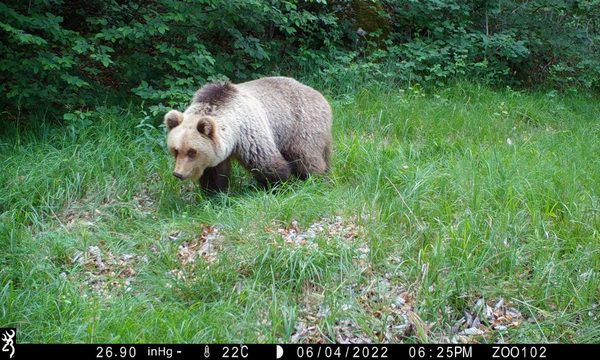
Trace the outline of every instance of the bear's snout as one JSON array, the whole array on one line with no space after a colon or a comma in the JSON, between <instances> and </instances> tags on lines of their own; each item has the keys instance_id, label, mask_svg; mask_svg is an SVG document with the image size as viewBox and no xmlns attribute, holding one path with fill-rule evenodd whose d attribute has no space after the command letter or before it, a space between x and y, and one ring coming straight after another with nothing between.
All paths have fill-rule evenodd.
<instances>
[{"instance_id":1,"label":"bear's snout","mask_svg":"<svg viewBox=\"0 0 600 360\"><path fill-rule=\"evenodd\" d=\"M177 172L173 172L173 176L174 176L179 179L182 180L184 180L185 177L181 174Z\"/></svg>"}]
</instances>

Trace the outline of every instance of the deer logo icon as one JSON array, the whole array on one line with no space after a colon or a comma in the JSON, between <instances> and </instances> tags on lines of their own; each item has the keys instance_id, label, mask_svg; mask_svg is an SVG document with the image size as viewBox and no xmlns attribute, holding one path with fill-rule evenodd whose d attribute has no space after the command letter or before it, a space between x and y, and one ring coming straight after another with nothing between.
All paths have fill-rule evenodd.
<instances>
[{"instance_id":1,"label":"deer logo icon","mask_svg":"<svg viewBox=\"0 0 600 360\"><path fill-rule=\"evenodd\" d=\"M4 345L1 350L3 351L1 352L10 352L9 358L12 359L14 355L15 351L14 343L14 339L16 332L14 329L9 329L11 330L6 330L2 335L2 341L4 341Z\"/></svg>"}]
</instances>

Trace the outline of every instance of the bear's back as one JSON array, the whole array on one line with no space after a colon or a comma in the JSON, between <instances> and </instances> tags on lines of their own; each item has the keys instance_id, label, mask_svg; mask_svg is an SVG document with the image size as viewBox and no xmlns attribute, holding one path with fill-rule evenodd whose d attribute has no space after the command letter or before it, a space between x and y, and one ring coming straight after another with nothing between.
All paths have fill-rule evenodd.
<instances>
[{"instance_id":1,"label":"bear's back","mask_svg":"<svg viewBox=\"0 0 600 360\"><path fill-rule=\"evenodd\" d=\"M235 85L239 91L255 98L263 108L269 124L275 135L277 142L286 142L292 139L305 136L303 129L311 129L311 133L320 132L330 132L331 126L331 109L329 104L320 92L289 77L267 77Z\"/></svg>"}]
</instances>

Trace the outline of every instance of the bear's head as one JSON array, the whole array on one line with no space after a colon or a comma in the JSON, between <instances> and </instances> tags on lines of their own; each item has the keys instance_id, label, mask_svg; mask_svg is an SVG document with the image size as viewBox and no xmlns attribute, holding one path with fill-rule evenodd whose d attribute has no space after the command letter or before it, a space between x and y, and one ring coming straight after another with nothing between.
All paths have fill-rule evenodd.
<instances>
[{"instance_id":1,"label":"bear's head","mask_svg":"<svg viewBox=\"0 0 600 360\"><path fill-rule=\"evenodd\" d=\"M173 175L182 180L189 179L196 180L200 178L206 168L216 166L220 162L217 155L216 126L214 119L210 116L194 114L184 114L176 110L171 110L164 116L164 122L168 130L167 145L176 162Z\"/></svg>"}]
</instances>

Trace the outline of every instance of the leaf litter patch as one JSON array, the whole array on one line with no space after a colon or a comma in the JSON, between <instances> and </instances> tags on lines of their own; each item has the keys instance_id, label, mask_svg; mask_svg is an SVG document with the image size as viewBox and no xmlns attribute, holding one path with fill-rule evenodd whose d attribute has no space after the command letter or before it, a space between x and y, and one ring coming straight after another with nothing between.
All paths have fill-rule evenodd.
<instances>
[{"instance_id":1,"label":"leaf litter patch","mask_svg":"<svg viewBox=\"0 0 600 360\"><path fill-rule=\"evenodd\" d=\"M150 187L162 183L159 173L152 173L148 178L148 182L128 200L119 196L116 183L117 180L113 178L106 191L105 199L95 199L88 194L82 198L71 203L62 211L53 215L55 219L59 221L62 226L66 228L70 228L79 225L91 227L111 213L111 208L126 206L145 216L155 213L157 209L156 196L150 191Z\"/></svg>"},{"instance_id":2,"label":"leaf litter patch","mask_svg":"<svg viewBox=\"0 0 600 360\"><path fill-rule=\"evenodd\" d=\"M293 220L287 227L278 227L276 231L283 239L286 244L298 246L306 246L312 248L316 248L315 238L319 236L330 238L340 238L346 240L355 240L359 238L364 230L362 226L358 224L358 217L354 216L347 218L340 216L324 217L313 223L307 228L303 230L297 221ZM266 232L273 232L272 228L267 228Z\"/></svg>"},{"instance_id":3,"label":"leaf litter patch","mask_svg":"<svg viewBox=\"0 0 600 360\"><path fill-rule=\"evenodd\" d=\"M506 301L502 298L496 301L485 301L480 297L472 308L464 311L464 316L459 319L454 325L451 330L453 334L448 340L453 343L468 343L479 342L480 337L487 337L495 332L504 331L510 328L517 328L525 322L534 320L532 319L526 319L520 311L512 304Z\"/></svg>"},{"instance_id":4,"label":"leaf litter patch","mask_svg":"<svg viewBox=\"0 0 600 360\"><path fill-rule=\"evenodd\" d=\"M357 270L367 278L360 282L351 282L343 288L345 302L336 310L337 318L332 326L325 327L324 321L332 312L325 300L324 290L313 284L305 284L298 304L299 308L294 330L291 336L291 343L325 343L334 342L348 344L362 344L376 342L399 342L413 333L428 331L430 326L421 320L415 312L415 297L403 286L399 284L397 277L389 273L375 274L371 269L369 260L370 250L363 226L359 224L359 216L348 217L336 216L321 218L304 229L295 220L285 227L280 227L275 231L283 238L285 245L315 248L319 246L314 240L318 237L343 239L357 250L354 261ZM359 324L358 319L366 319Z\"/></svg>"},{"instance_id":5,"label":"leaf litter patch","mask_svg":"<svg viewBox=\"0 0 600 360\"><path fill-rule=\"evenodd\" d=\"M73 227L76 225L82 225L86 227L91 227L95 226L96 222L103 214L99 209L95 209L92 211L87 210L83 210L75 206L71 206L65 210L59 215L54 215L55 218L60 222L62 226L68 229Z\"/></svg>"},{"instance_id":6,"label":"leaf litter patch","mask_svg":"<svg viewBox=\"0 0 600 360\"><path fill-rule=\"evenodd\" d=\"M378 274L373 271L369 258L370 248L364 237L364 230L357 222L359 217L344 218L339 216L328 218L321 218L303 230L296 220L285 227L279 227L276 232L283 238L285 244L313 248L319 247L315 240L319 236L327 238L338 237L358 246L354 261L356 268L367 279L346 286L347 298L359 305L357 309L352 302L341 306L341 314L348 314L339 317L328 331L322 327L322 322L329 313L322 290L316 290L314 286L305 286L299 305L298 315L291 341L303 343L317 343L336 342L340 343L401 342L410 337L415 337L421 341L427 341L432 338L439 338L439 334L432 333L433 323L422 320L417 311L417 302L415 294L400 283L398 276L389 273ZM471 310L465 311L463 316L452 328L451 336L442 335L441 341L455 343L474 343L492 334L520 326L526 320L522 314L515 306L500 299L494 302L486 303L483 299L479 299ZM402 262L392 255L389 261ZM356 318L364 319L358 324Z\"/></svg>"},{"instance_id":7,"label":"leaf litter patch","mask_svg":"<svg viewBox=\"0 0 600 360\"><path fill-rule=\"evenodd\" d=\"M336 311L340 315L328 332L322 321L331 314L331 310L324 300L323 290L307 284L303 289L294 331L291 337L291 343L325 343L334 342L344 344L364 344L376 342L400 342L413 333L429 331L429 325L420 319L415 310L415 297L404 287L393 282L393 277L388 272L382 276L374 276L365 283L348 285L344 288L345 300ZM358 323L356 319L363 319L364 325Z\"/></svg>"},{"instance_id":8,"label":"leaf litter patch","mask_svg":"<svg viewBox=\"0 0 600 360\"><path fill-rule=\"evenodd\" d=\"M379 342L401 342L407 337L413 335L422 338L426 337L430 331L431 325L420 318L416 311L416 296L399 282L398 277L388 272L381 275L375 275L368 279L366 284L355 284L350 287L350 291L354 291L357 295L357 301L362 308L362 312L370 316L374 323L372 337Z\"/></svg>"},{"instance_id":9,"label":"leaf litter patch","mask_svg":"<svg viewBox=\"0 0 600 360\"><path fill-rule=\"evenodd\" d=\"M202 259L209 264L213 264L218 262L218 252L222 245L223 235L218 227L211 225L201 225L201 234L191 240L183 242L178 248L177 255L181 268L172 269L167 273L179 280L186 280L186 273L191 273L194 269L198 259ZM182 233L176 232L168 236L172 241L176 241Z\"/></svg>"},{"instance_id":10,"label":"leaf litter patch","mask_svg":"<svg viewBox=\"0 0 600 360\"><path fill-rule=\"evenodd\" d=\"M133 284L141 266L148 263L148 257L145 255L141 256L134 254L115 254L111 251L102 250L100 246L94 245L88 247L84 252L78 251L71 257L71 263L81 266L85 271L85 284L97 294L109 297L113 291L118 290L131 291ZM67 273L62 273L61 276L67 277Z\"/></svg>"},{"instance_id":11,"label":"leaf litter patch","mask_svg":"<svg viewBox=\"0 0 600 360\"><path fill-rule=\"evenodd\" d=\"M300 304L299 305L300 309L295 324L294 330L291 336L291 343L329 343L334 342L346 344L366 344L372 342L368 334L365 333L353 317L344 317L336 320L331 329L333 333L329 332L326 326L321 322L332 313L328 304L324 302L325 296L322 289L313 285L307 283L303 288ZM350 309L353 306L349 304L342 304L342 311Z\"/></svg>"}]
</instances>

